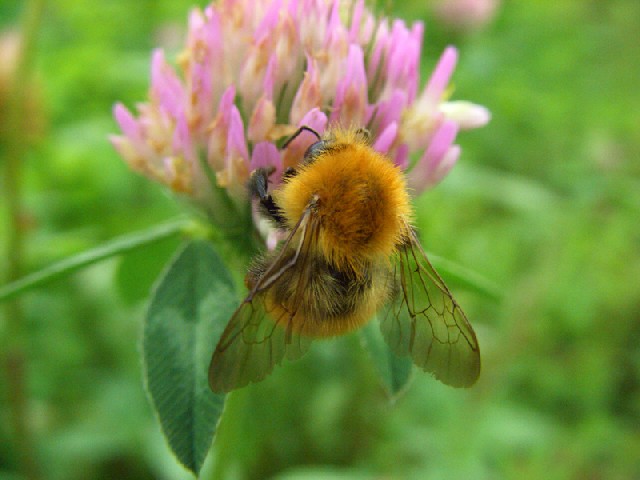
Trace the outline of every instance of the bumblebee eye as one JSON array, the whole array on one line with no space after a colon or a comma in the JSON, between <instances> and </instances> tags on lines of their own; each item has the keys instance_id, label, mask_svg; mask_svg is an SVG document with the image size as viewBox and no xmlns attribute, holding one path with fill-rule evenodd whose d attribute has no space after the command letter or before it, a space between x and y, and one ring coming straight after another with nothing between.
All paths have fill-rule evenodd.
<instances>
[{"instance_id":1,"label":"bumblebee eye","mask_svg":"<svg viewBox=\"0 0 640 480\"><path fill-rule=\"evenodd\" d=\"M303 161L307 164L311 164L321 153L327 149L327 141L321 140L310 145L306 151L304 157Z\"/></svg>"}]
</instances>

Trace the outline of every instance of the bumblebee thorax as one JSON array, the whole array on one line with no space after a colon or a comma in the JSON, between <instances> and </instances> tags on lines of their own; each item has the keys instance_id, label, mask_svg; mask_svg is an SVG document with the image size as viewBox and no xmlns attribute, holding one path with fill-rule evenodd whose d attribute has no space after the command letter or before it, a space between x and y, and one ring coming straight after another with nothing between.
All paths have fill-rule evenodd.
<instances>
[{"instance_id":1,"label":"bumblebee thorax","mask_svg":"<svg viewBox=\"0 0 640 480\"><path fill-rule=\"evenodd\" d=\"M278 201L291 225L295 224L313 199L314 212L320 225L317 247L322 255L337 265L356 265L364 261L391 254L405 232L406 222L411 213L409 199L403 174L391 161L364 143L342 143L333 145L308 164L301 167L297 175L284 184L277 194Z\"/></svg>"}]
</instances>

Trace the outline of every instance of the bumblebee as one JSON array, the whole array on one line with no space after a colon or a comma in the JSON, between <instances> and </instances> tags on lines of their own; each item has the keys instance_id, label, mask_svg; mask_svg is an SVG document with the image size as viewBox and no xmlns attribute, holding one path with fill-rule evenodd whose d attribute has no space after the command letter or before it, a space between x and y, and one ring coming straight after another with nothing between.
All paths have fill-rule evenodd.
<instances>
[{"instance_id":1,"label":"bumblebee","mask_svg":"<svg viewBox=\"0 0 640 480\"><path fill-rule=\"evenodd\" d=\"M364 130L332 128L323 137L309 127L302 127L284 144L284 149L305 130L318 138L307 150L298 166L285 171L281 185L271 193L268 187L271 170L262 168L253 171L249 183L249 192L258 199L261 211L286 233L286 239L275 251L261 255L252 262L245 279L249 293L231 318L214 351L209 369L209 382L213 392L227 392L261 380L285 359L295 360L306 352L312 340L346 334L364 325L377 314L385 341L396 355L410 357L415 364L444 383L456 387L469 387L477 380L480 370L479 346L474 332L465 315L423 251L411 222L413 212L403 172L388 158L371 147L368 133Z\"/></svg>"}]
</instances>

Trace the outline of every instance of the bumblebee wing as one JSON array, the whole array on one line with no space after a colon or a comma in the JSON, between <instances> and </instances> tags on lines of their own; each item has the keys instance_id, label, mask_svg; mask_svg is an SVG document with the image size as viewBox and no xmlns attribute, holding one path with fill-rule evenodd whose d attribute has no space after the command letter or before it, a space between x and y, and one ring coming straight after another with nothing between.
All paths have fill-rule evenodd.
<instances>
[{"instance_id":1,"label":"bumblebee wing","mask_svg":"<svg viewBox=\"0 0 640 480\"><path fill-rule=\"evenodd\" d=\"M298 223L293 229L279 253L256 283L246 298L232 316L221 337L213 354L209 369L209 385L214 392L227 392L261 380L271 372L276 364L280 364L285 356L291 360L298 358L306 352L311 340L300 335L292 328L296 319L297 311L287 311L281 308L277 314L269 306L267 299L270 290L283 274L294 267L300 270L300 280L309 278L309 252L312 240L317 233L318 223L311 209L307 208ZM295 289L301 293L306 286L303 280Z\"/></svg>"},{"instance_id":2,"label":"bumblebee wing","mask_svg":"<svg viewBox=\"0 0 640 480\"><path fill-rule=\"evenodd\" d=\"M393 351L400 356L410 355L414 363L425 371L433 373L438 380L455 387L470 387L477 379L480 372L480 359L478 343L474 332L465 315L436 271L429 262L413 230L409 229L410 233L407 240L397 253L394 262L392 279L394 295L382 314L381 327L384 338Z\"/></svg>"}]
</instances>

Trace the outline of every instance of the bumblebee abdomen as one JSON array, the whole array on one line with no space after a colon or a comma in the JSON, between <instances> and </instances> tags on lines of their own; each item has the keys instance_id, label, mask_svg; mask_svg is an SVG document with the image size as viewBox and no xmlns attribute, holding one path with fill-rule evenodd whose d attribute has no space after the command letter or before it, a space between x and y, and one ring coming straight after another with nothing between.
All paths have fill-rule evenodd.
<instances>
[{"instance_id":1,"label":"bumblebee abdomen","mask_svg":"<svg viewBox=\"0 0 640 480\"><path fill-rule=\"evenodd\" d=\"M347 333L360 327L370 320L375 313L389 298L388 269L381 265L375 268L368 264L363 271L340 270L320 256L316 255L312 258L308 269L290 269L284 272L274 284L267 297L268 309L272 317L290 319L292 329L297 333L314 338L330 337Z\"/></svg>"},{"instance_id":2,"label":"bumblebee abdomen","mask_svg":"<svg viewBox=\"0 0 640 480\"><path fill-rule=\"evenodd\" d=\"M296 176L283 185L277 198L289 222L294 225L313 197L317 198L316 211L320 224L318 247L322 255L340 268L357 265L361 261L390 255L403 236L406 221L411 215L410 203L403 174L389 159L375 151L365 143L344 141L333 144L319 154L310 164L303 166Z\"/></svg>"}]
</instances>

